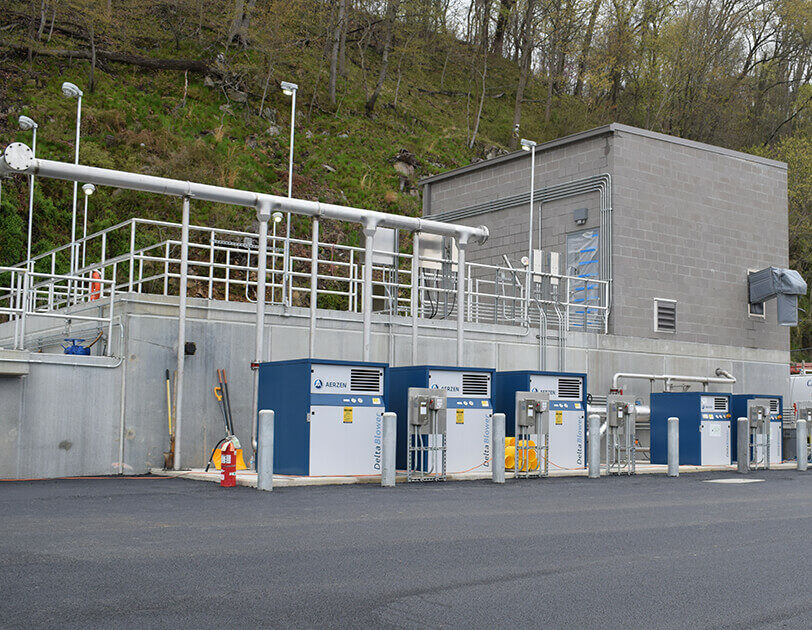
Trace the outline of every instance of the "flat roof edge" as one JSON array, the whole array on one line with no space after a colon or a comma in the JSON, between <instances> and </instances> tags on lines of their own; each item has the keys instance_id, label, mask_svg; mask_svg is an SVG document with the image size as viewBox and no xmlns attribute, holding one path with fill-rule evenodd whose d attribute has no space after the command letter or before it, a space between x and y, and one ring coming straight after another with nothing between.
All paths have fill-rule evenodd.
<instances>
[{"instance_id":1,"label":"flat roof edge","mask_svg":"<svg viewBox=\"0 0 812 630\"><path fill-rule=\"evenodd\" d=\"M572 134L537 145L536 152L543 151L601 136L621 132L715 153L780 169L787 170L787 163L751 154L657 132L617 123L611 124ZM527 155L527 151L519 150L498 157L473 163L420 179L417 184L421 186L468 173L483 168L506 162Z\"/></svg>"}]
</instances>

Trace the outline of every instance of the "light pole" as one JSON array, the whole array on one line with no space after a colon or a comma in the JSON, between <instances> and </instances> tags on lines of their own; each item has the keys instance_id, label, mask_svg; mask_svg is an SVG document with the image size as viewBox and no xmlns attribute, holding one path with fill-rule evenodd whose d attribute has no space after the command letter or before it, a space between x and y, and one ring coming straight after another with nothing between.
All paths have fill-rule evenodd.
<instances>
[{"instance_id":1,"label":"light pole","mask_svg":"<svg viewBox=\"0 0 812 630\"><path fill-rule=\"evenodd\" d=\"M62 94L68 98L77 98L76 136L75 145L75 158L74 162L77 166L79 162L80 128L81 122L81 105L83 93L75 84L68 82L64 82L61 87ZM77 208L78 182L74 180L73 197L71 235L71 263L70 268L71 276L74 272L76 263L76 246L75 242L76 232L76 218Z\"/></svg>"},{"instance_id":2,"label":"light pole","mask_svg":"<svg viewBox=\"0 0 812 630\"><path fill-rule=\"evenodd\" d=\"M282 90L285 95L291 96L292 100L290 137L289 166L288 189L288 198L292 198L294 141L295 129L296 99L298 88L298 84L282 81L281 86ZM289 244L291 225L291 215L288 211L286 217L286 237L284 246L283 267L282 298L283 304L287 304L287 296L286 288L288 277Z\"/></svg>"},{"instance_id":3,"label":"light pole","mask_svg":"<svg viewBox=\"0 0 812 630\"><path fill-rule=\"evenodd\" d=\"M275 284L275 272L276 250L276 235L277 225L281 222L283 218L283 214L279 211L275 211L271 216L273 223L273 251L272 266L273 272L272 281L272 285ZM272 290L272 302L273 300L274 290Z\"/></svg>"},{"instance_id":4,"label":"light pole","mask_svg":"<svg viewBox=\"0 0 812 630\"><path fill-rule=\"evenodd\" d=\"M90 183L86 183L82 187L85 196L84 203L83 237L82 252L82 268L84 268L86 263L86 248L87 226L88 197L94 193L96 189L94 185Z\"/></svg>"},{"instance_id":5,"label":"light pole","mask_svg":"<svg viewBox=\"0 0 812 630\"><path fill-rule=\"evenodd\" d=\"M29 179L29 204L28 221L27 236L26 269L30 264L31 259L32 239L33 204L34 198L34 175L32 174ZM33 134L32 145L32 154L36 158L36 140L38 125L34 120L26 116L19 116L19 125L22 130L32 130Z\"/></svg>"},{"instance_id":6,"label":"light pole","mask_svg":"<svg viewBox=\"0 0 812 630\"><path fill-rule=\"evenodd\" d=\"M532 284L533 253L533 227L534 199L535 152L537 143L531 140L521 139L521 145L522 149L531 153L530 182L530 195L529 228L528 261L527 267L526 285L525 318L529 320L529 306Z\"/></svg>"}]
</instances>

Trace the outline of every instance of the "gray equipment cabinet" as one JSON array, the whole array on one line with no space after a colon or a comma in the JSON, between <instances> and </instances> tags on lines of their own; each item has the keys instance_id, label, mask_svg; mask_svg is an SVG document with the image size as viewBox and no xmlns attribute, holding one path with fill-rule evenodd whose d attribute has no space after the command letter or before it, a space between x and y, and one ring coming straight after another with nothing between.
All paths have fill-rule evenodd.
<instances>
[{"instance_id":1,"label":"gray equipment cabinet","mask_svg":"<svg viewBox=\"0 0 812 630\"><path fill-rule=\"evenodd\" d=\"M534 392L516 392L515 425L515 441L514 474L516 478L548 476L549 439L549 415L550 405L548 393ZM536 454L536 465L532 463L531 452Z\"/></svg>"}]
</instances>

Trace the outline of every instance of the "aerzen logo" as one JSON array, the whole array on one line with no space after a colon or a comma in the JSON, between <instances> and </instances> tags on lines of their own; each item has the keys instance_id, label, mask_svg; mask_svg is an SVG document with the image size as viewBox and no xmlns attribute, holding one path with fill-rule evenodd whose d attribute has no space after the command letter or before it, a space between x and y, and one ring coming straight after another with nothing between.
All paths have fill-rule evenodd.
<instances>
[{"instance_id":1,"label":"aerzen logo","mask_svg":"<svg viewBox=\"0 0 812 630\"><path fill-rule=\"evenodd\" d=\"M317 389L321 389L323 385L322 380L320 379L316 379L314 382L314 387Z\"/></svg>"}]
</instances>

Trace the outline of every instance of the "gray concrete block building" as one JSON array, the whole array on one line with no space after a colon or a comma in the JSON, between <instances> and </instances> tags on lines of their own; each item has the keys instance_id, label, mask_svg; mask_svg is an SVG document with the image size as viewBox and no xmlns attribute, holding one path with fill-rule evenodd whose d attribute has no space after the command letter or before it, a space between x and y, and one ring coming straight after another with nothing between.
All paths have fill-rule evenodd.
<instances>
[{"instance_id":1,"label":"gray concrete block building","mask_svg":"<svg viewBox=\"0 0 812 630\"><path fill-rule=\"evenodd\" d=\"M747 350L748 357L771 364L789 362L789 329L776 324L775 303L767 303L764 314L752 313L748 305L748 271L788 264L787 174L785 163L622 125L613 124L538 145L535 154L534 246L560 255L563 273L592 276L591 268L579 264L573 245L581 235L599 233L595 239L595 276L611 281L611 304L608 332L621 338L656 340L665 355L679 342ZM422 179L424 217L489 227L489 242L468 252L469 261L500 265L505 254L516 268L528 251L530 169L531 153L520 151ZM658 308L663 310L659 327L657 320Z\"/></svg>"}]
</instances>

